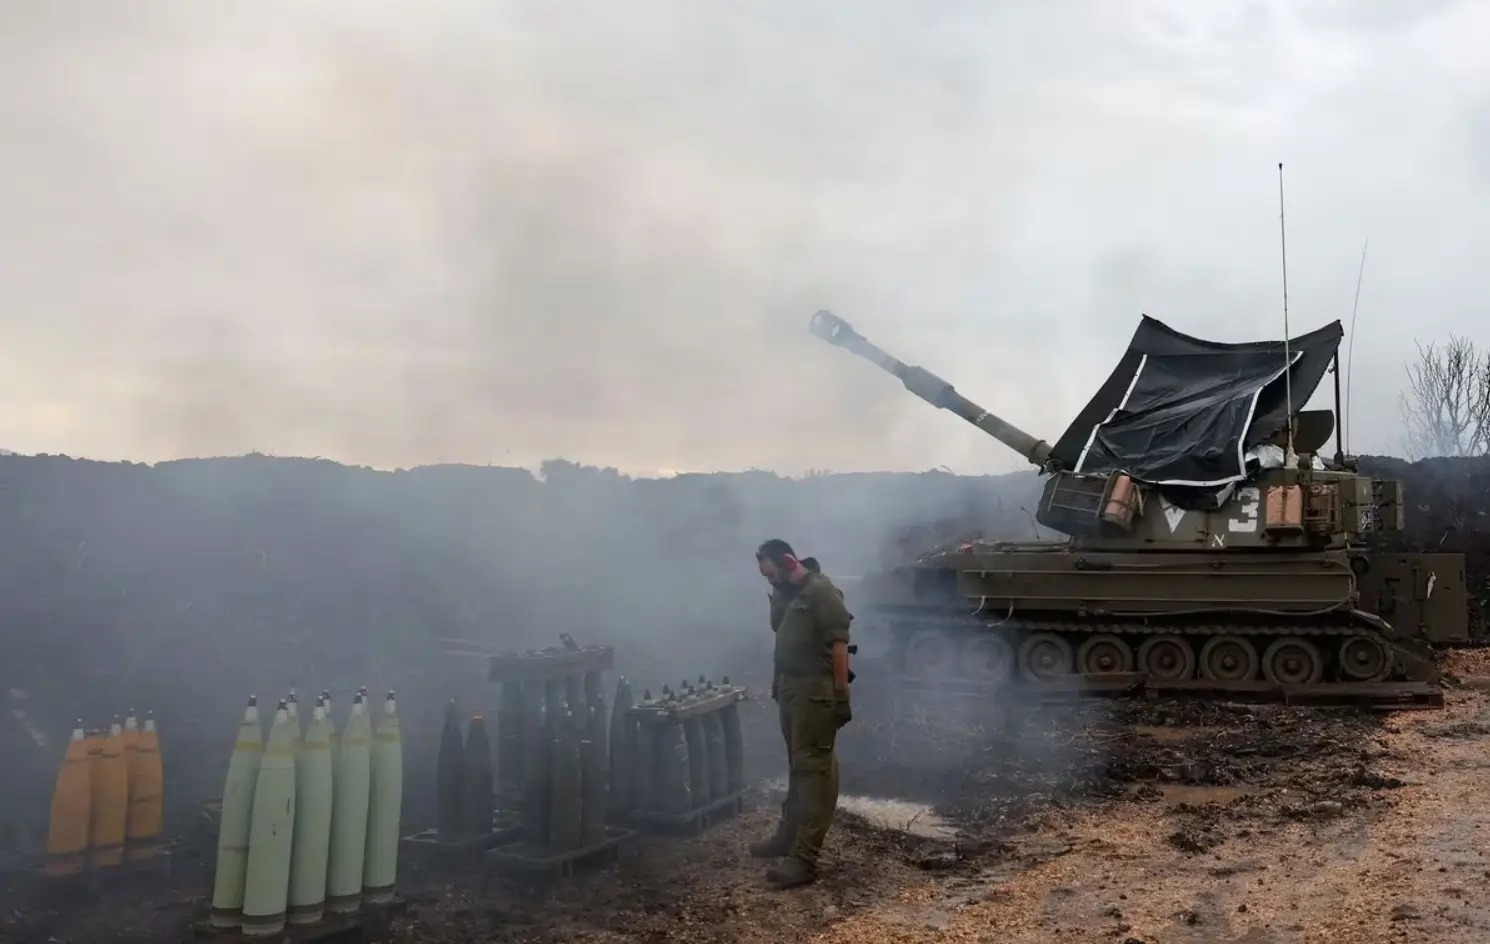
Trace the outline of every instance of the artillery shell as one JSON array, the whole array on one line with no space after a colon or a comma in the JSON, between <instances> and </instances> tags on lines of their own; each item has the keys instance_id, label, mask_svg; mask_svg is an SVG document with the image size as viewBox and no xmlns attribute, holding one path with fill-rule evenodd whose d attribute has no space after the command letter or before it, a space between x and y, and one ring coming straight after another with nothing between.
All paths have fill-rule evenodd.
<instances>
[{"instance_id":1,"label":"artillery shell","mask_svg":"<svg viewBox=\"0 0 1490 944\"><path fill-rule=\"evenodd\" d=\"M658 759L663 805L666 811L675 815L689 814L694 808L689 759L683 724L676 722L664 722L655 726L654 734L661 734L658 743Z\"/></svg>"},{"instance_id":2,"label":"artillery shell","mask_svg":"<svg viewBox=\"0 0 1490 944\"><path fill-rule=\"evenodd\" d=\"M464 749L455 700L447 702L437 763L437 778L436 815L437 835L443 841L454 841L461 832L463 801L464 761Z\"/></svg>"},{"instance_id":3,"label":"artillery shell","mask_svg":"<svg viewBox=\"0 0 1490 944\"><path fill-rule=\"evenodd\" d=\"M550 799L548 782L550 768L552 732L547 729L554 717L545 712L545 695L543 687L529 683L522 687L523 758L522 765L522 816L525 837L530 844L536 847L547 845L549 837Z\"/></svg>"},{"instance_id":4,"label":"artillery shell","mask_svg":"<svg viewBox=\"0 0 1490 944\"><path fill-rule=\"evenodd\" d=\"M629 684L625 678L621 678L618 683L610 720L609 741L609 796L610 808L620 815L630 812L634 804L633 764L636 748L636 723L628 716L632 703L632 692Z\"/></svg>"},{"instance_id":5,"label":"artillery shell","mask_svg":"<svg viewBox=\"0 0 1490 944\"><path fill-rule=\"evenodd\" d=\"M709 762L707 754L708 748L701 717L695 716L684 720L683 730L688 756L689 778L691 798L695 806L706 806L711 800L708 772Z\"/></svg>"},{"instance_id":6,"label":"artillery shell","mask_svg":"<svg viewBox=\"0 0 1490 944\"><path fill-rule=\"evenodd\" d=\"M712 801L719 801L729 795L727 753L721 711L712 711L701 718L706 749L707 767L707 778L709 785L709 794Z\"/></svg>"},{"instance_id":7,"label":"artillery shell","mask_svg":"<svg viewBox=\"0 0 1490 944\"><path fill-rule=\"evenodd\" d=\"M493 829L494 789L491 746L482 711L478 708L471 718L465 748L465 763L463 773L463 811L462 824L466 833L473 836L487 835Z\"/></svg>"},{"instance_id":8,"label":"artillery shell","mask_svg":"<svg viewBox=\"0 0 1490 944\"><path fill-rule=\"evenodd\" d=\"M555 736L551 743L551 765L552 769L550 801L550 847L560 851L578 848L582 841L583 807L582 785L583 779L583 765L580 740L576 735L573 715L567 714L555 726Z\"/></svg>"},{"instance_id":9,"label":"artillery shell","mask_svg":"<svg viewBox=\"0 0 1490 944\"><path fill-rule=\"evenodd\" d=\"M363 882L363 897L366 902L377 905L386 904L393 900L396 881L403 792L403 771L401 736L394 693L389 691L375 732L370 761L370 786Z\"/></svg>"},{"instance_id":10,"label":"artillery shell","mask_svg":"<svg viewBox=\"0 0 1490 944\"><path fill-rule=\"evenodd\" d=\"M744 789L743 744L741 724L737 705L731 704L720 711L725 746L728 780L728 789L731 794Z\"/></svg>"},{"instance_id":11,"label":"artillery shell","mask_svg":"<svg viewBox=\"0 0 1490 944\"><path fill-rule=\"evenodd\" d=\"M660 783L657 777L656 755L658 739L655 735L655 724L636 722L634 729L636 734L635 751L632 757L632 799L635 807L648 811L660 811L662 807Z\"/></svg>"},{"instance_id":12,"label":"artillery shell","mask_svg":"<svg viewBox=\"0 0 1490 944\"><path fill-rule=\"evenodd\" d=\"M503 793L509 796L519 795L523 785L523 718L522 685L515 682L502 682L497 718L497 743L496 774Z\"/></svg>"},{"instance_id":13,"label":"artillery shell","mask_svg":"<svg viewBox=\"0 0 1490 944\"><path fill-rule=\"evenodd\" d=\"M583 808L581 831L583 844L589 846L602 842L605 837L605 822L607 791L607 718L603 701L597 694L596 701L589 708L589 730L584 745L582 782Z\"/></svg>"}]
</instances>

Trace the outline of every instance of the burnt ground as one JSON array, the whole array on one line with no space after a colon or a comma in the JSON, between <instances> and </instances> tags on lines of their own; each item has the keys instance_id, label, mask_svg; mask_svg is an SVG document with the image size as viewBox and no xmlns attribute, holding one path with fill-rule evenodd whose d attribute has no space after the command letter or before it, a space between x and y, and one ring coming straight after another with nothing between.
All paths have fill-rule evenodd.
<instances>
[{"instance_id":1,"label":"burnt ground","mask_svg":"<svg viewBox=\"0 0 1490 944\"><path fill-rule=\"evenodd\" d=\"M844 812L831 836L823 877L815 886L786 893L768 891L744 847L773 824L772 783L761 784L750 812L699 838L640 840L613 871L582 878L539 897L494 877L411 868L404 889L412 907L396 933L399 942L650 942L980 940L997 925L1002 941L1306 940L1307 922L1290 931L1287 912L1262 927L1266 896L1288 862L1312 863L1311 845L1405 815L1399 808L1424 775L1416 751L1478 742L1490 721L1476 713L1479 695L1465 694L1450 712L1395 716L1263 706L1102 703L1043 710L1011 724L1012 711L966 716L943 704L855 718L842 741ZM82 901L44 902L31 893L0 910L0 941L175 941L204 906L212 835L205 829L187 835L172 878L140 877L134 888ZM750 714L758 770L779 747L768 705ZM1394 940L1424 919L1387 917L1376 940Z\"/></svg>"}]
</instances>

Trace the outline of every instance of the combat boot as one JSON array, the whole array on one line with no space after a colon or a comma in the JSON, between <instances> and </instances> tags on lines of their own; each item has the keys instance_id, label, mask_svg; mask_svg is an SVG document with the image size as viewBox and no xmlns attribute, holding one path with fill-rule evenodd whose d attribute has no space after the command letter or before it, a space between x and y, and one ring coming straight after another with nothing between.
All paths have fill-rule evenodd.
<instances>
[{"instance_id":1,"label":"combat boot","mask_svg":"<svg viewBox=\"0 0 1490 944\"><path fill-rule=\"evenodd\" d=\"M791 857L780 864L769 868L766 873L766 880L776 888L782 890L803 886L814 882L817 877L816 867L799 858Z\"/></svg>"},{"instance_id":2,"label":"combat boot","mask_svg":"<svg viewBox=\"0 0 1490 944\"><path fill-rule=\"evenodd\" d=\"M748 847L751 857L760 859L784 857L790 853L794 838L793 831L783 822L777 829L773 836L767 840L754 842Z\"/></svg>"},{"instance_id":3,"label":"combat boot","mask_svg":"<svg viewBox=\"0 0 1490 944\"><path fill-rule=\"evenodd\" d=\"M790 799L781 805L781 817L772 838L752 843L749 847L749 854L754 858L782 858L790 853L795 838L796 828L791 811Z\"/></svg>"}]
</instances>

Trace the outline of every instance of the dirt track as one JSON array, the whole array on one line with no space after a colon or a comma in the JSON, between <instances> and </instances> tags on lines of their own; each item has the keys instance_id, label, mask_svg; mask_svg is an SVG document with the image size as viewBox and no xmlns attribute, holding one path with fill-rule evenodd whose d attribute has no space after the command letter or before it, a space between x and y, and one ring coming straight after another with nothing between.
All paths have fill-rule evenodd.
<instances>
[{"instance_id":1,"label":"dirt track","mask_svg":"<svg viewBox=\"0 0 1490 944\"><path fill-rule=\"evenodd\" d=\"M1490 941L1490 908L1478 904L1490 887L1490 869L1478 840L1490 834L1489 695L1468 689L1452 692L1448 710L1385 716L1266 707L1173 705L1094 706L1028 721L1021 730L992 730L941 717L902 718L894 745L874 718L856 719L857 735L844 745L846 813L832 835L824 877L816 886L785 893L768 892L744 846L772 824L765 805L697 840L645 840L613 872L587 877L538 901L494 880L483 887L470 877L410 882L411 911L398 932L399 942L821 942L825 944L940 941L1091 942ZM0 940L105 941L120 927L119 912L105 901L96 913L26 911L0 915ZM200 902L201 876L180 875L172 891L156 890L125 912L129 940L173 940ZM1483 655L1457 657L1458 672L1486 674ZM874 794L910 797L901 805L865 801Z\"/></svg>"}]
</instances>

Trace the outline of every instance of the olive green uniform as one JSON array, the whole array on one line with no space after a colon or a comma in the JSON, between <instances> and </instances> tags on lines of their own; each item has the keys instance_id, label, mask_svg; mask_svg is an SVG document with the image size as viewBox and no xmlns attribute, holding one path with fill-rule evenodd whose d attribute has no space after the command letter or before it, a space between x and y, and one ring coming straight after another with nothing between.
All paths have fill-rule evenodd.
<instances>
[{"instance_id":1,"label":"olive green uniform","mask_svg":"<svg viewBox=\"0 0 1490 944\"><path fill-rule=\"evenodd\" d=\"M833 677L833 644L848 643L850 619L841 591L825 576L813 573L795 587L778 589L772 600L772 620L775 631L775 683L783 736L788 746L790 771L787 801L784 807L783 829L794 835L789 856L810 867L815 866L835 811L838 795L838 770L834 751L837 731L848 718L849 692L836 692Z\"/></svg>"}]
</instances>

